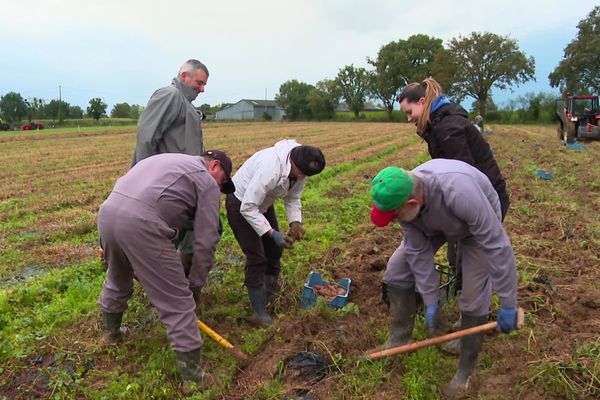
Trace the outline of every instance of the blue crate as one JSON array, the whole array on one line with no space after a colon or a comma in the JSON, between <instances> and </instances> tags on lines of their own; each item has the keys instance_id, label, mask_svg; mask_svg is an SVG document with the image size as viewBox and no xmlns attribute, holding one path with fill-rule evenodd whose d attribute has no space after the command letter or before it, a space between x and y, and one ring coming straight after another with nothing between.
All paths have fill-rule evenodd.
<instances>
[{"instance_id":1,"label":"blue crate","mask_svg":"<svg viewBox=\"0 0 600 400\"><path fill-rule=\"evenodd\" d=\"M318 272L310 272L306 284L305 282L301 302L302 308L308 308L313 306L316 304L317 298L313 290L313 285L324 285L329 282L323 281L321 274ZM351 279L347 278L343 278L336 282L346 290L345 295L341 296L339 295L329 302L329 305L335 308L342 308L347 304L351 285Z\"/></svg>"}]
</instances>

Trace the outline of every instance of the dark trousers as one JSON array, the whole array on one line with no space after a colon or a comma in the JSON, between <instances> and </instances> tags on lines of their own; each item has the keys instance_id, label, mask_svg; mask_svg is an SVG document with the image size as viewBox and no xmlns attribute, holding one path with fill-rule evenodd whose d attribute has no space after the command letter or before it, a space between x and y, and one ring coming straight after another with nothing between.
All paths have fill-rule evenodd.
<instances>
[{"instance_id":1,"label":"dark trousers","mask_svg":"<svg viewBox=\"0 0 600 400\"><path fill-rule=\"evenodd\" d=\"M259 286L265 283L264 276L269 275L279 276L280 270L280 260L283 250L266 234L261 237L255 231L240 212L241 203L233 193L226 196L226 208L228 221L235 237L246 257L245 275L244 284L248 287L254 287ZM273 229L280 230L273 205L264 214Z\"/></svg>"}]
</instances>

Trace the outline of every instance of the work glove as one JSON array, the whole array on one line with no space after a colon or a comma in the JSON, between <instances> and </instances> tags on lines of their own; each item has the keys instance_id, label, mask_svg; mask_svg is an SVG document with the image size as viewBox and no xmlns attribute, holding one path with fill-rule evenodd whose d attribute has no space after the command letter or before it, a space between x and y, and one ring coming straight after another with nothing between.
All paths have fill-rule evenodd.
<instances>
[{"instance_id":1,"label":"work glove","mask_svg":"<svg viewBox=\"0 0 600 400\"><path fill-rule=\"evenodd\" d=\"M287 249L291 249L293 248L293 244L288 237L285 236L280 232L276 230L272 230L271 235L270 235L272 239L276 244L278 246Z\"/></svg>"},{"instance_id":2,"label":"work glove","mask_svg":"<svg viewBox=\"0 0 600 400\"><path fill-rule=\"evenodd\" d=\"M435 303L426 307L425 320L425 327L428 335L431 337L435 336L438 325L439 317L439 304Z\"/></svg>"},{"instance_id":3,"label":"work glove","mask_svg":"<svg viewBox=\"0 0 600 400\"><path fill-rule=\"evenodd\" d=\"M508 333L511 331L516 329L517 319L517 312L516 308L501 308L498 314L497 319L497 324L498 330L504 333Z\"/></svg>"},{"instance_id":4,"label":"work glove","mask_svg":"<svg viewBox=\"0 0 600 400\"><path fill-rule=\"evenodd\" d=\"M302 240L304 236L305 232L305 230L301 222L297 221L294 221L290 223L290 227L289 234L295 241L298 240Z\"/></svg>"}]
</instances>

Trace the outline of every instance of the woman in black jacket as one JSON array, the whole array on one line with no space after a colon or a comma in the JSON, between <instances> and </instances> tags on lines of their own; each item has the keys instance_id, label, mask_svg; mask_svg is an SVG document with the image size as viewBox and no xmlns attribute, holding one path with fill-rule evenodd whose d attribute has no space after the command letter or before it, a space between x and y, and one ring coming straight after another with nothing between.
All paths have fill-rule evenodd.
<instances>
[{"instance_id":1,"label":"woman in black jacket","mask_svg":"<svg viewBox=\"0 0 600 400\"><path fill-rule=\"evenodd\" d=\"M401 108L406 114L409 121L415 122L418 134L427 142L429 153L432 158L441 158L461 160L475 167L482 172L489 178L499 197L503 221L508 210L509 204L509 198L506 188L506 184L489 145L477 128L468 119L468 114L460 105L453 103L443 95L440 85L433 78L428 78L420 83L411 83L403 90L398 99Z\"/></svg>"}]
</instances>

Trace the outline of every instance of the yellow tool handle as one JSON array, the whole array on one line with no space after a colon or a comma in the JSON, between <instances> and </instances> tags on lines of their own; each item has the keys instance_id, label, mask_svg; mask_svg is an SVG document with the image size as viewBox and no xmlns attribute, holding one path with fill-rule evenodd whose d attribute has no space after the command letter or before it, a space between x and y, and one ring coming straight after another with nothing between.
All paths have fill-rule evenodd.
<instances>
[{"instance_id":1,"label":"yellow tool handle","mask_svg":"<svg viewBox=\"0 0 600 400\"><path fill-rule=\"evenodd\" d=\"M198 320L198 327L207 334L214 340L219 344L226 348L231 348L235 347L232 344L222 337L220 335L205 324L202 321Z\"/></svg>"}]
</instances>

